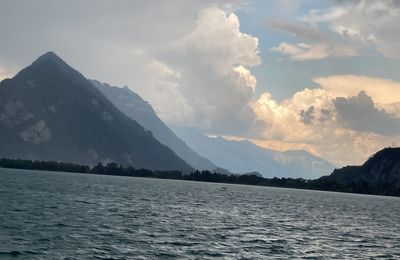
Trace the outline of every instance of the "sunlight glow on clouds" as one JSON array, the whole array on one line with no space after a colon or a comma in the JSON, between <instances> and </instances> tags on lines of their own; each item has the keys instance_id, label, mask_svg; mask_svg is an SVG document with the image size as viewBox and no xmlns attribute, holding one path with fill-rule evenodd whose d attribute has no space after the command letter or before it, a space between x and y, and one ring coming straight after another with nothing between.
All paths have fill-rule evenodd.
<instances>
[{"instance_id":1,"label":"sunlight glow on clouds","mask_svg":"<svg viewBox=\"0 0 400 260\"><path fill-rule=\"evenodd\" d=\"M376 77L352 75L336 75L313 78L313 81L320 86L314 89L305 89L294 93L292 97L279 102L268 93L262 94L253 104L254 111L268 126L263 133L264 138L252 139L257 144L279 150L296 149L303 149L327 159L339 165L361 163L370 154L386 146L395 144L400 137L400 82ZM295 42L283 41L275 47L270 47L270 50L282 54L281 60L288 59L294 61L321 60L330 57L350 58L354 56L363 56L378 55L391 58L400 58L398 45L400 32L400 5L394 0L372 1L363 0L351 1L339 1L325 9L313 9L303 16L289 20L283 19L272 19L266 23L272 29L290 34Z\"/></svg>"},{"instance_id":2,"label":"sunlight glow on clouds","mask_svg":"<svg viewBox=\"0 0 400 260\"><path fill-rule=\"evenodd\" d=\"M302 148L329 160L339 165L349 164L366 160L365 156L385 146L395 143L400 136L400 121L396 116L397 111L392 105L400 102L400 95L392 95L387 93L398 93L400 89L400 83L387 80L347 75L315 79L316 83L320 84L320 88L303 90L294 94L292 98L279 102L275 101L268 92L264 94L254 103L254 108L258 116L271 126L264 131L265 140L254 140L259 144L281 150ZM351 159L347 154L352 154ZM378 104L373 101L379 100Z\"/></svg>"},{"instance_id":3,"label":"sunlight glow on clouds","mask_svg":"<svg viewBox=\"0 0 400 260\"><path fill-rule=\"evenodd\" d=\"M6 78L10 77L10 75L8 71L2 66L0 64L0 81Z\"/></svg>"},{"instance_id":4,"label":"sunlight glow on clouds","mask_svg":"<svg viewBox=\"0 0 400 260\"><path fill-rule=\"evenodd\" d=\"M393 104L400 102L400 82L384 79L364 76L346 75L338 75L334 76L315 78L314 82L320 85L333 97L343 97L356 96L361 91L365 91L368 95L372 97L375 103L378 107L390 110Z\"/></svg>"},{"instance_id":5,"label":"sunlight glow on clouds","mask_svg":"<svg viewBox=\"0 0 400 260\"><path fill-rule=\"evenodd\" d=\"M49 0L40 0L42 4L13 1L0 10L0 24L15 24L11 31L8 27L0 27L0 34L9 36L2 39L0 58L14 63L0 65L0 79L21 69L42 53L53 50L86 76L120 86L127 85L151 104L162 119L170 124L195 127L209 134L249 139L261 145L279 150L304 149L340 165L362 162L367 156L381 148L396 142L400 115L400 82L366 75L329 75L318 70L318 66L330 58L352 59L356 56L367 56L376 55L382 57L400 58L400 26L400 5L395 0L369 1L363 0L345 1L329 1L314 8L303 8L304 0L275 0L276 11L270 17L264 16L263 10L254 10L254 19L246 24L240 18L240 7L249 3L240 0L168 1L121 1L116 5L108 1L98 1L97 5L84 1L66 1L55 4ZM261 79L256 77L254 67L268 63L263 57L272 57L260 52L259 46L268 53L273 52L283 60L289 60L301 67L309 59L317 67L301 76L308 77L319 86L309 90L306 83L293 88L291 96L281 101L268 92L269 85L260 86ZM260 28L265 31L265 23L270 29L267 35L255 29L248 33L243 30L253 23L260 23ZM283 66L273 71L286 77L293 77L282 62ZM29 46L20 41L21 37L31 39ZM49 14L60 14L51 18L53 23L48 23ZM281 63L271 58L274 62L265 67ZM261 3L267 9L269 0ZM261 73L274 73L267 69ZM69 10L74 10L74 20Z\"/></svg>"},{"instance_id":6,"label":"sunlight glow on clouds","mask_svg":"<svg viewBox=\"0 0 400 260\"><path fill-rule=\"evenodd\" d=\"M246 69L243 65L239 65L235 67L234 66L234 71L238 73L239 75L239 79L237 79L241 81L243 80L245 85L252 88L253 94L255 91L257 82L256 78L252 75L250 71ZM240 82L239 84L241 84Z\"/></svg>"}]
</instances>

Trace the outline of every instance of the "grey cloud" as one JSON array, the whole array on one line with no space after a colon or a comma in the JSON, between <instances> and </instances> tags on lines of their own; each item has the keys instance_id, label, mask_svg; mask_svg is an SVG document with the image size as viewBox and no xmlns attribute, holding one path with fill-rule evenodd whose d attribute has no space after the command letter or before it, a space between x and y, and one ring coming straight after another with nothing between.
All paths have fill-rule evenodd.
<instances>
[{"instance_id":1,"label":"grey cloud","mask_svg":"<svg viewBox=\"0 0 400 260\"><path fill-rule=\"evenodd\" d=\"M302 119L302 122L307 125L312 124L312 122L315 118L315 108L314 106L310 106L307 111L303 110L301 110L300 115Z\"/></svg>"},{"instance_id":2,"label":"grey cloud","mask_svg":"<svg viewBox=\"0 0 400 260\"><path fill-rule=\"evenodd\" d=\"M260 61L257 49L257 39L251 36L242 34L229 27L236 24L233 15L226 21L209 25L216 28L215 32L208 30L206 25L191 42L187 38L199 25L198 17L200 10L216 8L225 10L228 14L243 2L242 0L220 0L190 1L170 0L108 1L104 0L88 1L71 0L67 1L41 0L37 1L7 1L0 7L0 32L2 36L0 52L0 64L15 73L27 65L44 52L51 50L55 52L87 77L117 85L127 85L151 103L162 118L166 121L194 126L220 134L227 134L251 132L262 127L262 122L258 122L250 104L255 95L252 91L232 68L240 63L246 66L257 65ZM204 19L209 22L214 19Z\"/></svg>"},{"instance_id":3,"label":"grey cloud","mask_svg":"<svg viewBox=\"0 0 400 260\"><path fill-rule=\"evenodd\" d=\"M331 56L336 57L346 57L358 55L358 46L349 44L349 39L342 38L335 34L321 31L315 26L313 26L308 23L303 23L299 21L288 21L273 19L268 21L268 26L276 30L288 33L303 41L296 44L290 44L286 42L282 42L279 46L271 48L271 50L280 52L288 57L292 60L296 60L300 61L307 60L320 60Z\"/></svg>"},{"instance_id":4,"label":"grey cloud","mask_svg":"<svg viewBox=\"0 0 400 260\"><path fill-rule=\"evenodd\" d=\"M398 25L400 21L400 2L392 0L372 1L363 1L352 1L350 5L347 8L348 10L346 14L332 21L332 26L338 28L348 28L357 32L357 40L375 47L380 52L387 57L400 58L400 52L398 47L398 43L400 40L400 28Z\"/></svg>"},{"instance_id":5,"label":"grey cloud","mask_svg":"<svg viewBox=\"0 0 400 260\"><path fill-rule=\"evenodd\" d=\"M327 35L308 25L302 24L297 23L299 22L294 22L275 19L270 19L267 23L268 26L274 29L292 34L295 36L304 40L314 41L321 42L329 40Z\"/></svg>"},{"instance_id":6,"label":"grey cloud","mask_svg":"<svg viewBox=\"0 0 400 260\"><path fill-rule=\"evenodd\" d=\"M371 49L375 49L384 56L392 58L400 58L400 52L398 46L400 39L400 30L398 25L400 21L400 1L394 0L368 1L369 0L332 0L332 7L321 9L311 9L308 14L297 22L273 20L269 21L269 26L275 29L293 34L297 38L305 41L310 44L315 43L323 43L329 46L328 56L341 57L346 57L358 55L371 55ZM323 31L316 29L319 25L325 25ZM306 23L298 23L302 21Z\"/></svg>"},{"instance_id":7,"label":"grey cloud","mask_svg":"<svg viewBox=\"0 0 400 260\"><path fill-rule=\"evenodd\" d=\"M383 110L380 110L375 107L372 98L367 95L363 90L357 96L349 97L351 98L338 97L334 99L334 105L338 122L344 126L360 132L372 132L387 136L392 136L400 134L400 120L392 116Z\"/></svg>"},{"instance_id":8,"label":"grey cloud","mask_svg":"<svg viewBox=\"0 0 400 260\"><path fill-rule=\"evenodd\" d=\"M322 124L323 122L331 120L333 116L333 112L331 110L327 109L322 109L320 110L321 114L321 115L319 119L319 120Z\"/></svg>"},{"instance_id":9,"label":"grey cloud","mask_svg":"<svg viewBox=\"0 0 400 260\"><path fill-rule=\"evenodd\" d=\"M312 12L318 11L319 15L325 16L334 11L340 10L344 11L341 15L325 21L329 21L329 26L332 30L331 35L333 38L335 33L340 36L341 40L354 49L358 49L360 53L365 53L370 56L371 47L375 49L386 57L395 58L400 58L400 52L398 46L400 30L398 25L400 21L400 1L396 0L382 0L378 1L360 0L332 0L334 7L332 8L310 11L309 15L306 20L312 23Z\"/></svg>"},{"instance_id":10,"label":"grey cloud","mask_svg":"<svg viewBox=\"0 0 400 260\"><path fill-rule=\"evenodd\" d=\"M341 4L348 3L355 4L366 1L364 0L330 0L335 4ZM400 6L400 2L399 1L387 0L380 0L380 2L387 4L389 4L393 6Z\"/></svg>"},{"instance_id":11,"label":"grey cloud","mask_svg":"<svg viewBox=\"0 0 400 260\"><path fill-rule=\"evenodd\" d=\"M322 109L316 111L315 106L311 106L306 110L301 110L300 113L300 117L302 122L307 125L311 125L317 123L315 122L323 123L326 121L332 120L332 119L334 112L328 109L320 108Z\"/></svg>"},{"instance_id":12,"label":"grey cloud","mask_svg":"<svg viewBox=\"0 0 400 260\"><path fill-rule=\"evenodd\" d=\"M179 1L175 0L167 1L143 0L135 1L123 0L116 2L104 0L88 1L71 0L66 1L40 0L38 1L5 1L1 4L0 13L0 33L2 37L0 55L0 64L12 65L16 67L25 65L41 54L49 50L55 51L63 57L67 57L79 64L86 70L91 64L111 58L107 52L111 48L124 50L128 53L130 49L139 48L158 50L162 45L170 42L188 32L193 28L198 11L205 7L212 5L221 7L236 1L223 0L219 1Z\"/></svg>"}]
</instances>

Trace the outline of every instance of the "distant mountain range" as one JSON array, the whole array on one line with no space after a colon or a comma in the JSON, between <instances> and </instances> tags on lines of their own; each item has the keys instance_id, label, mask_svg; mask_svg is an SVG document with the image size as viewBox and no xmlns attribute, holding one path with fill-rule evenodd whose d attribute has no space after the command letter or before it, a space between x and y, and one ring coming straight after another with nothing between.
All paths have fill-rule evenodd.
<instances>
[{"instance_id":1,"label":"distant mountain range","mask_svg":"<svg viewBox=\"0 0 400 260\"><path fill-rule=\"evenodd\" d=\"M313 179L331 173L335 167L329 162L302 150L296 150L280 152L260 147L248 141L237 141L227 140L221 137L210 137L206 136L197 130L193 128L172 127L173 131L195 151L199 154L209 159L217 165L232 172L238 173L257 172L261 173L265 177L281 177L306 178Z\"/></svg>"},{"instance_id":2,"label":"distant mountain range","mask_svg":"<svg viewBox=\"0 0 400 260\"><path fill-rule=\"evenodd\" d=\"M203 170L216 170L218 167L209 160L199 155L195 152L184 142L175 135L168 127L156 114L151 105L127 87L123 87L123 88L111 86L108 84L93 80L91 82L121 111L147 129L151 131L154 136L162 143L166 145L174 151L179 156L196 169Z\"/></svg>"},{"instance_id":3,"label":"distant mountain range","mask_svg":"<svg viewBox=\"0 0 400 260\"><path fill-rule=\"evenodd\" d=\"M280 152L263 148L248 141L237 141L227 140L221 137L209 137L192 128L173 127L173 131L159 119L151 106L139 96L127 88L119 88L95 81L88 80L53 53L49 52L43 55L12 78L0 81L0 157L36 160L69 162L93 166L99 162L106 163L114 162L121 165L160 171L178 170L186 174L196 169L213 170L230 175L230 172L248 174L240 177L229 176L224 178L229 182L239 177L254 184L316 189L400 196L400 148L388 148L381 150L360 166L349 166L334 170L331 175L320 177L331 172L334 165L303 150ZM265 177L285 177L315 179L311 181L287 179L265 179L258 177L260 173ZM201 177L221 178L206 171Z\"/></svg>"},{"instance_id":4,"label":"distant mountain range","mask_svg":"<svg viewBox=\"0 0 400 260\"><path fill-rule=\"evenodd\" d=\"M222 173L229 174L229 171L233 173L238 173L259 172L268 177L276 176L281 177L293 177L316 178L329 173L335 168L332 164L305 151L297 150L283 152L279 152L259 147L247 141L229 141L220 137L214 138L210 138L193 128L182 128L174 127L172 131L156 114L151 105L134 92L127 87L117 87L94 80L92 82L116 107L147 129L149 129L158 140L169 147L179 156L195 168L202 170L215 170Z\"/></svg>"},{"instance_id":5,"label":"distant mountain range","mask_svg":"<svg viewBox=\"0 0 400 260\"><path fill-rule=\"evenodd\" d=\"M0 85L0 157L29 159L34 160L51 160L93 165L99 162L106 163L110 162L153 170L177 170L188 172L194 169L215 171L228 174L237 173L259 172L266 177L292 177L315 178L331 172L334 166L328 162L303 151L295 151L279 152L259 147L248 141L229 141L220 137L210 138L192 128L174 128L173 131L157 116L150 104L128 88L113 87L95 80L89 80L67 64L54 53L50 52L43 55L11 79L3 80Z\"/></svg>"},{"instance_id":6,"label":"distant mountain range","mask_svg":"<svg viewBox=\"0 0 400 260\"><path fill-rule=\"evenodd\" d=\"M124 165L132 165L138 168L144 168L156 170L180 170L184 172L193 171L192 167L166 146L162 144L138 123L128 117L120 111L88 80L53 53L49 52L43 55L13 78L3 80L0 85L0 157L64 161L92 165L98 162L114 162Z\"/></svg>"},{"instance_id":7,"label":"distant mountain range","mask_svg":"<svg viewBox=\"0 0 400 260\"><path fill-rule=\"evenodd\" d=\"M279 178L275 177L271 178L264 178L256 172L238 175L218 173L207 171L195 171L188 174L184 174L179 171L152 171L145 169L137 169L130 167L121 167L114 163L109 163L104 166L99 164L92 168L87 166L61 162L32 161L28 160L0 158L0 167L5 168L36 170L58 171L103 174L117 176L123 176L142 177L196 181L253 185L305 189L357 193L381 195L400 196L400 148L385 148L377 153L361 166L348 166L341 169L336 169L331 175L312 180L307 180L303 178Z\"/></svg>"}]
</instances>

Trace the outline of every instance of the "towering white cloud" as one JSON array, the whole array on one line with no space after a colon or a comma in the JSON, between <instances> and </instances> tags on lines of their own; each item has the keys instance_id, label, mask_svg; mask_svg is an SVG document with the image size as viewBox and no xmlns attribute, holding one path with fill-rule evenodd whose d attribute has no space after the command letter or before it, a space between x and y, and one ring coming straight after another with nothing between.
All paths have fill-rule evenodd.
<instances>
[{"instance_id":1,"label":"towering white cloud","mask_svg":"<svg viewBox=\"0 0 400 260\"><path fill-rule=\"evenodd\" d=\"M261 61L258 55L258 39L254 37L241 32L240 31L240 24L237 15L233 13L228 14L222 10L217 8L208 8L203 10L199 13L195 28L185 39L184 43L189 50L203 54L207 54L204 58L209 63L218 66L231 66L236 64L249 65L258 65Z\"/></svg>"},{"instance_id":2,"label":"towering white cloud","mask_svg":"<svg viewBox=\"0 0 400 260\"><path fill-rule=\"evenodd\" d=\"M180 96L171 91L168 99L172 100L181 99L189 106L188 110L192 112L188 118L170 118L170 122L177 124L191 124L207 131L222 134L228 133L241 135L253 132L255 128L262 126L262 122L257 122L255 114L251 107L254 96L256 80L246 66L255 66L261 62L258 52L258 38L240 32L240 25L238 17L233 13L228 13L218 8L206 8L199 12L194 28L174 45L159 56L165 64L172 68L179 77L175 78L176 87L170 86L171 90L178 87ZM158 111L169 111L174 114L173 109L166 109L164 102L155 102L159 93L155 92L145 95L155 106ZM166 94L170 89L165 85L163 90Z\"/></svg>"},{"instance_id":3,"label":"towering white cloud","mask_svg":"<svg viewBox=\"0 0 400 260\"><path fill-rule=\"evenodd\" d=\"M0 26L0 33L7 36L2 41L0 57L18 63L20 67L10 66L19 69L41 54L49 50L54 51L87 76L116 85L127 85L151 102L161 117L168 122L197 126L203 129L218 132L244 133L252 131L256 117L250 106L254 94L255 80L248 67L261 63L258 53L258 38L240 32L239 18L232 12L244 1L239 0L181 1L122 1L116 4L100 0L94 5L73 0L56 4L48 0L40 0L40 3L10 3L0 8L0 24L13 24L12 29L8 26ZM23 45L21 39L31 39L29 46ZM40 6L47 6L45 10Z\"/></svg>"},{"instance_id":4,"label":"towering white cloud","mask_svg":"<svg viewBox=\"0 0 400 260\"><path fill-rule=\"evenodd\" d=\"M302 90L282 102L278 102L268 93L257 94L257 79L251 72L252 67L261 63L258 38L241 31L239 18L234 11L243 1L226 0L184 1L173 0L163 1L119 1L118 5L108 1L98 0L95 4L74 0L54 3L50 0L39 0L40 3L12 1L0 7L0 35L8 35L1 41L0 62L7 61L7 71L0 71L0 77L14 73L44 52L52 49L86 76L116 85L127 85L151 103L162 118L169 123L187 126L195 126L209 133L255 139L260 144L278 149L305 149L340 165L362 161L369 154L396 140L397 121L400 116L400 83L388 80L350 75L342 75L314 78L319 88ZM294 41L287 40L271 48L290 60L299 61L362 55L366 48L374 48L387 57L398 57L398 4L394 1L344 1L326 10L314 10L302 17L289 20L269 20L268 26L294 35ZM288 9L289 5L303 1L280 1L282 9ZM377 125L391 125L392 131L368 124L369 119ZM28 47L21 39L31 39ZM370 116L361 115L365 108Z\"/></svg>"}]
</instances>

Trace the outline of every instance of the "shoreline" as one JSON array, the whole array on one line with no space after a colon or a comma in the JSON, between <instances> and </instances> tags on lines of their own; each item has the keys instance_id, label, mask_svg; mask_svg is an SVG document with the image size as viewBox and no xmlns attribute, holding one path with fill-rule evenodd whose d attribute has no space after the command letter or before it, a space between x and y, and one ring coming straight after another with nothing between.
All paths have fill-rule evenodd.
<instances>
[{"instance_id":1,"label":"shoreline","mask_svg":"<svg viewBox=\"0 0 400 260\"><path fill-rule=\"evenodd\" d=\"M211 181L191 179L184 176L189 176L193 173L186 175L182 175L181 178L174 178L166 176L137 176L120 174L110 173L81 172L75 171L67 171L44 169L29 169L13 167L8 167L0 166L0 169L22 170L25 171L40 171L44 172L65 173L72 173L84 175L85 174L104 176L130 177L136 178L153 179L160 179L178 181L184 181L206 183L224 184L233 185L243 185L248 186L263 187L289 189L312 191L323 192L328 192L361 195L380 196L396 198L399 198L400 196L392 195L381 194L367 193L354 192L334 190L313 188L301 187L285 186L261 184L256 184L240 182L216 181ZM216 173L210 173L224 176L228 176L227 175ZM315 181L313 180L304 180L307 181ZM275 178L280 179L278 177L273 177ZM280 178L285 180L286 178ZM261 177L265 180L266 178ZM297 179L293 179L287 178L293 180Z\"/></svg>"}]
</instances>

